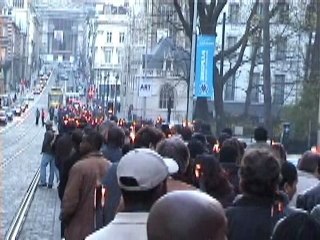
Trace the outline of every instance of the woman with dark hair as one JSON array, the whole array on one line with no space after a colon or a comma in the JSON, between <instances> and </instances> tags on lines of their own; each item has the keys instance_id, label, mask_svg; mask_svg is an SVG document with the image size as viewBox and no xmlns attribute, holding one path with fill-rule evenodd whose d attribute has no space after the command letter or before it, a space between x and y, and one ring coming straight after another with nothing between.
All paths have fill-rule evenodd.
<instances>
[{"instance_id":1,"label":"woman with dark hair","mask_svg":"<svg viewBox=\"0 0 320 240\"><path fill-rule=\"evenodd\" d=\"M217 199L223 206L225 208L231 205L232 201L234 200L235 194L233 188L231 184L228 180L225 172L221 166L218 160L212 155L206 154L196 156L196 175L198 178L199 185L201 190L205 191L207 193L211 196Z\"/></svg>"}]
</instances>

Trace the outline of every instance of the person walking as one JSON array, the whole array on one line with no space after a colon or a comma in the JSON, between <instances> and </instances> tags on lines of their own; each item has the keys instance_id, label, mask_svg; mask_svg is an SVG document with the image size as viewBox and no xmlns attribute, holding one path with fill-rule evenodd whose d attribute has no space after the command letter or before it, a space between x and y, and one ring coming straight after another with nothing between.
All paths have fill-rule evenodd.
<instances>
[{"instance_id":1,"label":"person walking","mask_svg":"<svg viewBox=\"0 0 320 240\"><path fill-rule=\"evenodd\" d=\"M41 111L41 117L42 125L44 128L45 124L45 113L43 107Z\"/></svg>"},{"instance_id":2,"label":"person walking","mask_svg":"<svg viewBox=\"0 0 320 240\"><path fill-rule=\"evenodd\" d=\"M37 127L39 123L40 113L39 109L37 107L36 112L36 125Z\"/></svg>"},{"instance_id":3,"label":"person walking","mask_svg":"<svg viewBox=\"0 0 320 240\"><path fill-rule=\"evenodd\" d=\"M52 188L53 184L54 176L54 167L55 169L54 163L55 165L54 155L52 147L55 141L56 136L52 128L53 125L51 121L48 120L45 124L46 128L46 130L42 146L42 152L41 150L42 156L40 168L40 181L39 186L41 187L45 187ZM46 169L49 163L50 169L49 180L47 185L46 173Z\"/></svg>"}]
</instances>

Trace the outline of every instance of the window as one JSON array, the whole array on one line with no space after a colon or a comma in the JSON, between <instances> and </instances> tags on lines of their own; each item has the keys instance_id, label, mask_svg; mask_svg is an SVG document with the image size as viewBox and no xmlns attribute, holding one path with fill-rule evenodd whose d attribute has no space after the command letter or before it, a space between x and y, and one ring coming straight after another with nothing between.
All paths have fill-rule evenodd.
<instances>
[{"instance_id":1,"label":"window","mask_svg":"<svg viewBox=\"0 0 320 240\"><path fill-rule=\"evenodd\" d=\"M253 73L252 85L251 94L251 102L254 103L258 103L259 101L259 94L260 78L260 73Z\"/></svg>"},{"instance_id":2,"label":"window","mask_svg":"<svg viewBox=\"0 0 320 240\"><path fill-rule=\"evenodd\" d=\"M164 109L168 108L169 98L171 98L171 101L172 105L170 106L174 106L174 87L173 87L169 84L164 84L161 88L160 92L159 107L160 109Z\"/></svg>"},{"instance_id":3,"label":"window","mask_svg":"<svg viewBox=\"0 0 320 240\"><path fill-rule=\"evenodd\" d=\"M240 7L238 3L231 3L229 6L229 19L230 23L236 24L239 23L239 17Z\"/></svg>"},{"instance_id":4,"label":"window","mask_svg":"<svg viewBox=\"0 0 320 240\"><path fill-rule=\"evenodd\" d=\"M105 52L105 63L111 63L111 59L112 53L111 49L106 49Z\"/></svg>"},{"instance_id":5,"label":"window","mask_svg":"<svg viewBox=\"0 0 320 240\"><path fill-rule=\"evenodd\" d=\"M286 59L287 43L287 39L286 37L278 36L276 39L276 57L275 55L276 60L284 60Z\"/></svg>"},{"instance_id":6,"label":"window","mask_svg":"<svg viewBox=\"0 0 320 240\"><path fill-rule=\"evenodd\" d=\"M285 24L289 22L289 4L284 1L281 2L279 2L279 6L278 19L277 18L278 22L278 23L283 24Z\"/></svg>"},{"instance_id":7,"label":"window","mask_svg":"<svg viewBox=\"0 0 320 240\"><path fill-rule=\"evenodd\" d=\"M234 75L228 79L225 86L225 91L224 100L229 101L234 101L235 95L235 75Z\"/></svg>"},{"instance_id":8,"label":"window","mask_svg":"<svg viewBox=\"0 0 320 240\"><path fill-rule=\"evenodd\" d=\"M106 35L106 41L107 43L111 43L112 41L112 32L107 32Z\"/></svg>"},{"instance_id":9,"label":"window","mask_svg":"<svg viewBox=\"0 0 320 240\"><path fill-rule=\"evenodd\" d=\"M116 63L120 64L122 61L122 52L120 48L117 48L116 52L117 54L117 60L118 62Z\"/></svg>"},{"instance_id":10,"label":"window","mask_svg":"<svg viewBox=\"0 0 320 240\"><path fill-rule=\"evenodd\" d=\"M24 0L14 0L13 3L13 7L18 8L24 8Z\"/></svg>"},{"instance_id":11,"label":"window","mask_svg":"<svg viewBox=\"0 0 320 240\"><path fill-rule=\"evenodd\" d=\"M124 43L125 39L125 33L124 32L120 32L119 35L119 43Z\"/></svg>"},{"instance_id":12,"label":"window","mask_svg":"<svg viewBox=\"0 0 320 240\"><path fill-rule=\"evenodd\" d=\"M284 101L285 85L285 75L281 74L277 74L279 75L275 75L274 89L273 100L274 104L278 104L283 105Z\"/></svg>"},{"instance_id":13,"label":"window","mask_svg":"<svg viewBox=\"0 0 320 240\"><path fill-rule=\"evenodd\" d=\"M3 61L5 59L6 55L6 48L2 47L0 49L0 61Z\"/></svg>"}]
</instances>

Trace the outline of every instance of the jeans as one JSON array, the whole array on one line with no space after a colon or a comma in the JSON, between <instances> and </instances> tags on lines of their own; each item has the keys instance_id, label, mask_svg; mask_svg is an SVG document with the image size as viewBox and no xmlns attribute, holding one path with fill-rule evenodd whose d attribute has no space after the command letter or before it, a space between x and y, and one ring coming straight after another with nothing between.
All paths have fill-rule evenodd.
<instances>
[{"instance_id":1,"label":"jeans","mask_svg":"<svg viewBox=\"0 0 320 240\"><path fill-rule=\"evenodd\" d=\"M50 171L49 176L49 180L48 184L51 185L53 185L54 176L54 172L55 164L54 158L53 156L49 154L43 153L41 161L40 170L40 184L46 184L46 169L49 163Z\"/></svg>"}]
</instances>

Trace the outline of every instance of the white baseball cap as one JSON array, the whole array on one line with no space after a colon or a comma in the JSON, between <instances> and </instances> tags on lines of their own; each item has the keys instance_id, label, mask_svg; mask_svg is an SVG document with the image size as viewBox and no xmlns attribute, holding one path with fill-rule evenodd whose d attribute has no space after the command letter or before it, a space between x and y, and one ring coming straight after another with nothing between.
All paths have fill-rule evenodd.
<instances>
[{"instance_id":1,"label":"white baseball cap","mask_svg":"<svg viewBox=\"0 0 320 240\"><path fill-rule=\"evenodd\" d=\"M168 158L164 158L154 151L150 149L144 148L139 148L130 151L125 155L121 158L117 168L117 177L119 186L123 189L129 191L144 191L149 190L157 186L169 176L169 175L177 172L179 168L176 162L172 159ZM124 177L135 179L138 185L131 186L120 179Z\"/></svg>"}]
</instances>

